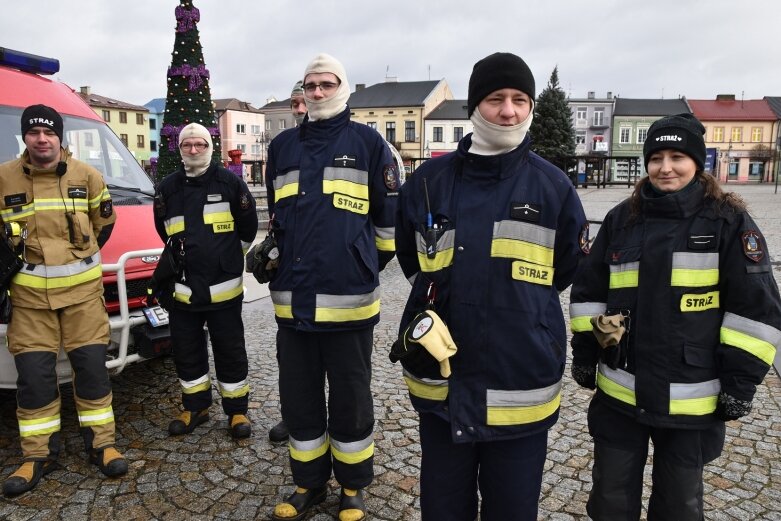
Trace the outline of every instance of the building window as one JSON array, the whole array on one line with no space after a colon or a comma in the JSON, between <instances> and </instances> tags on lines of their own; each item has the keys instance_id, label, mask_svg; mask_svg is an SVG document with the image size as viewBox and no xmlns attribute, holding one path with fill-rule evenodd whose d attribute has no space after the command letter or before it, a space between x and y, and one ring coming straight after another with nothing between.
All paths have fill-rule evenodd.
<instances>
[{"instance_id":1,"label":"building window","mask_svg":"<svg viewBox=\"0 0 781 521\"><path fill-rule=\"evenodd\" d=\"M762 141L762 128L760 127L753 127L751 133L751 141L755 143L758 143Z\"/></svg>"},{"instance_id":2,"label":"building window","mask_svg":"<svg viewBox=\"0 0 781 521\"><path fill-rule=\"evenodd\" d=\"M749 177L754 178L762 179L764 172L765 163L761 161L753 161L749 163Z\"/></svg>"},{"instance_id":3,"label":"building window","mask_svg":"<svg viewBox=\"0 0 781 521\"><path fill-rule=\"evenodd\" d=\"M251 133L254 135L259 135L261 130L259 129L261 128L260 125L251 125Z\"/></svg>"},{"instance_id":4,"label":"building window","mask_svg":"<svg viewBox=\"0 0 781 521\"><path fill-rule=\"evenodd\" d=\"M139 125L143 125L144 121L144 115L141 113L137 113L136 116L136 123Z\"/></svg>"},{"instance_id":5,"label":"building window","mask_svg":"<svg viewBox=\"0 0 781 521\"><path fill-rule=\"evenodd\" d=\"M731 141L734 142L742 142L742 127L733 127L731 130Z\"/></svg>"},{"instance_id":6,"label":"building window","mask_svg":"<svg viewBox=\"0 0 781 521\"><path fill-rule=\"evenodd\" d=\"M265 130L267 131L271 131L272 129L272 124L271 120L267 120L265 123Z\"/></svg>"},{"instance_id":7,"label":"building window","mask_svg":"<svg viewBox=\"0 0 781 521\"><path fill-rule=\"evenodd\" d=\"M125 146L126 148L128 145L128 135L126 134L120 134L120 139Z\"/></svg>"},{"instance_id":8,"label":"building window","mask_svg":"<svg viewBox=\"0 0 781 521\"><path fill-rule=\"evenodd\" d=\"M241 134L246 134L246 129L245 124L236 124L236 133Z\"/></svg>"},{"instance_id":9,"label":"building window","mask_svg":"<svg viewBox=\"0 0 781 521\"><path fill-rule=\"evenodd\" d=\"M260 155L260 144L253 144L251 147L251 151L252 155L256 156Z\"/></svg>"},{"instance_id":10,"label":"building window","mask_svg":"<svg viewBox=\"0 0 781 521\"><path fill-rule=\"evenodd\" d=\"M439 126L435 126L434 128L433 126L433 142L443 142L443 127Z\"/></svg>"},{"instance_id":11,"label":"building window","mask_svg":"<svg viewBox=\"0 0 781 521\"><path fill-rule=\"evenodd\" d=\"M108 110L102 110L102 117L105 122L110 122L111 118L110 117L110 111Z\"/></svg>"},{"instance_id":12,"label":"building window","mask_svg":"<svg viewBox=\"0 0 781 521\"><path fill-rule=\"evenodd\" d=\"M595 110L593 116L593 125L596 126L603 126L604 124L604 108L595 108Z\"/></svg>"},{"instance_id":13,"label":"building window","mask_svg":"<svg viewBox=\"0 0 781 521\"><path fill-rule=\"evenodd\" d=\"M396 127L395 122L386 122L386 140L391 143L395 142L396 140L395 127Z\"/></svg>"},{"instance_id":14,"label":"building window","mask_svg":"<svg viewBox=\"0 0 781 521\"><path fill-rule=\"evenodd\" d=\"M370 121L365 124L370 128L371 128L375 130L377 129L377 122L373 121Z\"/></svg>"},{"instance_id":15,"label":"building window","mask_svg":"<svg viewBox=\"0 0 781 521\"><path fill-rule=\"evenodd\" d=\"M243 152L241 153L246 153L246 144L237 144L235 148L241 151Z\"/></svg>"},{"instance_id":16,"label":"building window","mask_svg":"<svg viewBox=\"0 0 781 521\"><path fill-rule=\"evenodd\" d=\"M713 142L723 142L724 140L724 127L714 127L713 130Z\"/></svg>"},{"instance_id":17,"label":"building window","mask_svg":"<svg viewBox=\"0 0 781 521\"><path fill-rule=\"evenodd\" d=\"M149 127L151 130L155 130L156 128L156 119L154 118L150 118L149 121Z\"/></svg>"},{"instance_id":18,"label":"building window","mask_svg":"<svg viewBox=\"0 0 781 521\"><path fill-rule=\"evenodd\" d=\"M284 119L279 119L278 122L278 128L281 130L286 128L286 120Z\"/></svg>"},{"instance_id":19,"label":"building window","mask_svg":"<svg viewBox=\"0 0 781 521\"><path fill-rule=\"evenodd\" d=\"M127 123L127 114L126 112L120 111L119 114L119 122L122 123Z\"/></svg>"},{"instance_id":20,"label":"building window","mask_svg":"<svg viewBox=\"0 0 781 521\"><path fill-rule=\"evenodd\" d=\"M137 135L137 147L143 149L145 146L145 139L144 135Z\"/></svg>"},{"instance_id":21,"label":"building window","mask_svg":"<svg viewBox=\"0 0 781 521\"><path fill-rule=\"evenodd\" d=\"M405 142L415 142L415 121L405 121Z\"/></svg>"},{"instance_id":22,"label":"building window","mask_svg":"<svg viewBox=\"0 0 781 521\"><path fill-rule=\"evenodd\" d=\"M157 142L154 140L150 140L150 149L152 152L156 152L157 150Z\"/></svg>"},{"instance_id":23,"label":"building window","mask_svg":"<svg viewBox=\"0 0 781 521\"><path fill-rule=\"evenodd\" d=\"M647 137L648 129L647 127L642 127L637 129L637 144L641 144L644 143Z\"/></svg>"},{"instance_id":24,"label":"building window","mask_svg":"<svg viewBox=\"0 0 781 521\"><path fill-rule=\"evenodd\" d=\"M457 126L453 128L453 141L455 142L459 142L463 137L463 127Z\"/></svg>"},{"instance_id":25,"label":"building window","mask_svg":"<svg viewBox=\"0 0 781 521\"><path fill-rule=\"evenodd\" d=\"M586 141L586 132L584 131L577 131L575 136L575 140L576 146L579 145L584 145Z\"/></svg>"},{"instance_id":26,"label":"building window","mask_svg":"<svg viewBox=\"0 0 781 521\"><path fill-rule=\"evenodd\" d=\"M619 144L629 144L630 142L631 128L629 127L621 127L620 130L619 140Z\"/></svg>"},{"instance_id":27,"label":"building window","mask_svg":"<svg viewBox=\"0 0 781 521\"><path fill-rule=\"evenodd\" d=\"M580 122L586 123L585 122L587 119L587 107L577 107L576 115L576 119Z\"/></svg>"}]
</instances>

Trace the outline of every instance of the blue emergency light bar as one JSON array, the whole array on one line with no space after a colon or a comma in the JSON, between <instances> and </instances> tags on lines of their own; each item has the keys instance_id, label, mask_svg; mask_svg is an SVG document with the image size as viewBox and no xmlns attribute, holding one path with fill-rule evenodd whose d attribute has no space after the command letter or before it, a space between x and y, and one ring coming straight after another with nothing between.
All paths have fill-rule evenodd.
<instances>
[{"instance_id":1,"label":"blue emergency light bar","mask_svg":"<svg viewBox=\"0 0 781 521\"><path fill-rule=\"evenodd\" d=\"M0 65L15 68L25 72L48 75L54 74L58 72L60 67L59 60L27 53L6 48L0 46Z\"/></svg>"}]
</instances>

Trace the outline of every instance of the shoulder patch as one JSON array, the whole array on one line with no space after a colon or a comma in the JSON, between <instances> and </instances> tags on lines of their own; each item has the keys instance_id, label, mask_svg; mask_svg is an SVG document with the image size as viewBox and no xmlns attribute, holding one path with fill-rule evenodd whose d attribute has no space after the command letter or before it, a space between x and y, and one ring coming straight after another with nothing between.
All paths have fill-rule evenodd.
<instances>
[{"instance_id":1,"label":"shoulder patch","mask_svg":"<svg viewBox=\"0 0 781 521\"><path fill-rule=\"evenodd\" d=\"M590 253L590 246L591 242L589 237L589 233L590 227L587 221L583 226L579 235L579 245L582 252L587 255Z\"/></svg>"},{"instance_id":2,"label":"shoulder patch","mask_svg":"<svg viewBox=\"0 0 781 521\"><path fill-rule=\"evenodd\" d=\"M744 255L750 260L754 262L759 262L764 256L764 252L762 249L762 238L758 231L752 230L742 233L742 243Z\"/></svg>"},{"instance_id":3,"label":"shoulder patch","mask_svg":"<svg viewBox=\"0 0 781 521\"><path fill-rule=\"evenodd\" d=\"M113 204L111 199L107 199L100 203L100 214L101 218L110 218L113 213Z\"/></svg>"},{"instance_id":4,"label":"shoulder patch","mask_svg":"<svg viewBox=\"0 0 781 521\"><path fill-rule=\"evenodd\" d=\"M383 177L384 183L387 188L392 191L397 191L400 185L399 174L397 168L395 164L389 164L384 166L383 173Z\"/></svg>"},{"instance_id":5,"label":"shoulder patch","mask_svg":"<svg viewBox=\"0 0 781 521\"><path fill-rule=\"evenodd\" d=\"M250 208L250 200L248 195L246 192L242 192L240 196L239 202L241 210L246 210Z\"/></svg>"}]
</instances>

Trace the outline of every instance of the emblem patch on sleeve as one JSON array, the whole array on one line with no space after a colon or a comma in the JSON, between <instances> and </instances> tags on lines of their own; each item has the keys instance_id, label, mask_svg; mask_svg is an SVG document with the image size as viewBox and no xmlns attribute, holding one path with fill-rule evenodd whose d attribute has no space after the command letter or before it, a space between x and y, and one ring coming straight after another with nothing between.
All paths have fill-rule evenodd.
<instances>
[{"instance_id":1,"label":"emblem patch on sleeve","mask_svg":"<svg viewBox=\"0 0 781 521\"><path fill-rule=\"evenodd\" d=\"M249 197L247 193L242 193L240 197L239 203L242 210L246 210L250 208L250 201Z\"/></svg>"},{"instance_id":2,"label":"emblem patch on sleeve","mask_svg":"<svg viewBox=\"0 0 781 521\"><path fill-rule=\"evenodd\" d=\"M759 262L764 256L764 252L762 249L762 236L756 231L750 230L742 233L742 240L743 252L747 258L754 262Z\"/></svg>"},{"instance_id":3,"label":"emblem patch on sleeve","mask_svg":"<svg viewBox=\"0 0 781 521\"><path fill-rule=\"evenodd\" d=\"M389 164L384 167L383 171L383 175L384 183L387 188L392 191L398 190L400 184L399 175L397 168L395 164Z\"/></svg>"},{"instance_id":4,"label":"emblem patch on sleeve","mask_svg":"<svg viewBox=\"0 0 781 521\"><path fill-rule=\"evenodd\" d=\"M100 205L100 215L102 218L106 218L110 217L113 213L113 208L112 199L107 199L109 200L102 201Z\"/></svg>"},{"instance_id":5,"label":"emblem patch on sleeve","mask_svg":"<svg viewBox=\"0 0 781 521\"><path fill-rule=\"evenodd\" d=\"M579 235L579 245L584 254L588 255L590 252L589 226L589 224L587 221L583 226Z\"/></svg>"}]
</instances>

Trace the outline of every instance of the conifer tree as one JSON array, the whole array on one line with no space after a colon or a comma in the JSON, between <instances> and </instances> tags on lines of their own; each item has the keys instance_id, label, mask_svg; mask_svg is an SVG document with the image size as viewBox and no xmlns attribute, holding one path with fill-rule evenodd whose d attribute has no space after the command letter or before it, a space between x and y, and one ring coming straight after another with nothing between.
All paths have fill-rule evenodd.
<instances>
[{"instance_id":1,"label":"conifer tree","mask_svg":"<svg viewBox=\"0 0 781 521\"><path fill-rule=\"evenodd\" d=\"M214 144L213 160L220 162L221 142L209 86L209 72L205 65L197 24L200 20L200 13L191 0L180 0L180 5L175 8L176 25L174 46L171 64L167 72L167 95L159 148L159 158L153 175L158 181L175 170L181 162L178 147L178 135L182 128L192 122L199 123L209 130Z\"/></svg>"},{"instance_id":2,"label":"conifer tree","mask_svg":"<svg viewBox=\"0 0 781 521\"><path fill-rule=\"evenodd\" d=\"M564 164L563 158L574 155L575 147L575 135L570 108L567 102L566 95L559 83L558 68L555 67L545 88L535 101L534 118L530 130L532 141L531 146L532 150L544 158L560 166Z\"/></svg>"}]
</instances>

